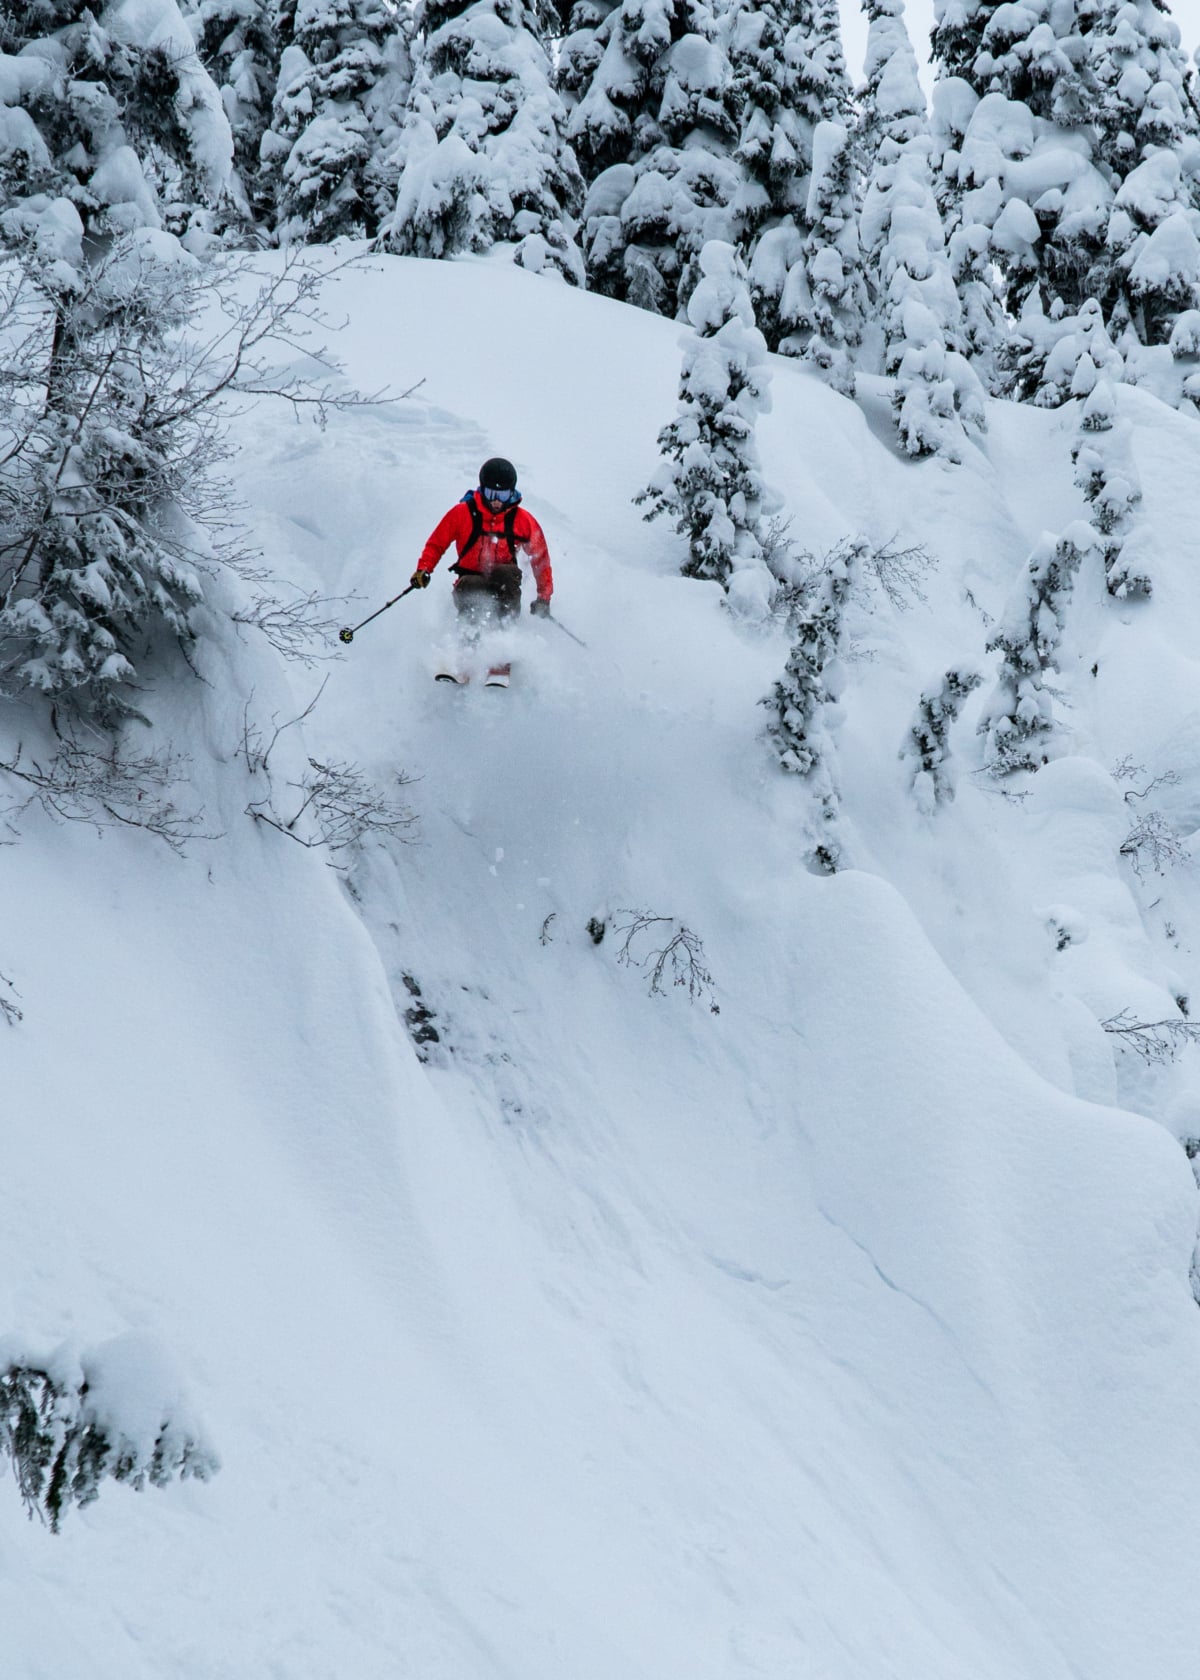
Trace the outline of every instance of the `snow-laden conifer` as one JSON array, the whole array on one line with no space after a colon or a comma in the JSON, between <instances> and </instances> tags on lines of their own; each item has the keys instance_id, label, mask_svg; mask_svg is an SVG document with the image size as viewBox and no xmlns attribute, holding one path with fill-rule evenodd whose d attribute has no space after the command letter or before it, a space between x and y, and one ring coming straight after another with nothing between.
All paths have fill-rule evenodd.
<instances>
[{"instance_id":1,"label":"snow-laden conifer","mask_svg":"<svg viewBox=\"0 0 1200 1680\"><path fill-rule=\"evenodd\" d=\"M839 792L835 777L828 711L840 698L843 673L841 659L846 609L860 584L865 542L853 538L838 544L806 578L780 592L780 604L787 616L793 639L783 674L764 702L770 715L766 736L782 769L801 778L811 794L811 818L808 833L809 858L819 867L831 872L838 866L842 848L838 834Z\"/></svg>"},{"instance_id":2,"label":"snow-laden conifer","mask_svg":"<svg viewBox=\"0 0 1200 1680\"><path fill-rule=\"evenodd\" d=\"M177 1479L209 1480L220 1468L218 1457L192 1418L176 1377L154 1345L143 1337L130 1335L78 1352L66 1346L47 1352L36 1351L10 1337L0 1343L0 1451L11 1460L19 1493L31 1516L37 1513L55 1533L71 1507L85 1508L98 1498L102 1480L109 1478L141 1491L147 1484L160 1488Z\"/></svg>"},{"instance_id":3,"label":"snow-laden conifer","mask_svg":"<svg viewBox=\"0 0 1200 1680\"><path fill-rule=\"evenodd\" d=\"M1009 382L1005 367L1008 332L1001 277L991 252L991 233L987 218L1002 200L998 152L989 159L975 151L968 168L962 163L966 137L980 99L964 78L950 77L938 80L933 87L930 121L932 183L946 241L947 256L960 301L965 353L986 390L998 394L1007 391Z\"/></svg>"},{"instance_id":4,"label":"snow-laden conifer","mask_svg":"<svg viewBox=\"0 0 1200 1680\"><path fill-rule=\"evenodd\" d=\"M233 135L235 167L244 191L253 196L259 169L261 143L270 119L279 63L279 34L272 0L201 0L184 14L195 39L199 55L217 87Z\"/></svg>"},{"instance_id":5,"label":"snow-laden conifer","mask_svg":"<svg viewBox=\"0 0 1200 1680\"><path fill-rule=\"evenodd\" d=\"M1099 534L1107 591L1118 598L1147 597L1152 591L1151 580L1135 559L1136 543L1131 542L1133 514L1142 497L1140 480L1133 454L1133 428L1130 421L1119 414L1116 392L1110 378L1098 378L1083 405L1079 434L1071 452L1076 469L1075 480L1092 508L1092 523Z\"/></svg>"},{"instance_id":6,"label":"snow-laden conifer","mask_svg":"<svg viewBox=\"0 0 1200 1680\"><path fill-rule=\"evenodd\" d=\"M4 183L3 207L18 209L25 198L62 195L75 203L88 233L118 234L139 227L168 227L195 243L205 241L215 222L242 213L233 172L233 139L217 88L203 66L175 0L118 0L94 10L77 0L45 6L30 1L7 9L0 41L0 178Z\"/></svg>"},{"instance_id":7,"label":"snow-laden conifer","mask_svg":"<svg viewBox=\"0 0 1200 1680\"><path fill-rule=\"evenodd\" d=\"M935 95L935 149L952 259L960 285L994 277L1004 309L1021 322L1010 359L993 385L1045 404L1059 387L1042 379L1045 357L1090 297L1099 302L1131 379L1153 378L1163 388L1162 366L1133 352L1167 345L1178 315L1200 302L1199 129L1186 89L1186 70L1174 23L1154 4L1102 0L1083 8L1037 0L985 9L945 0L939 16L954 28L935 30L943 76Z\"/></svg>"},{"instance_id":8,"label":"snow-laden conifer","mask_svg":"<svg viewBox=\"0 0 1200 1680\"><path fill-rule=\"evenodd\" d=\"M732 245L711 241L700 252L701 279L688 303L688 319L694 330L684 341L678 415L658 435L664 460L650 487L635 499L650 504L646 519L670 514L677 531L687 539L689 554L681 569L685 575L719 582L742 607L766 609L772 581L764 561L762 521L765 492L755 438L756 418L770 406L766 344L756 327L744 266Z\"/></svg>"},{"instance_id":9,"label":"snow-laden conifer","mask_svg":"<svg viewBox=\"0 0 1200 1680\"><path fill-rule=\"evenodd\" d=\"M1057 407L1073 398L1088 398L1101 376L1119 381L1124 375L1124 360L1110 338L1098 300L1087 299L1076 316L1047 321L1036 292L1031 295L1013 329L1010 364L1026 377L1031 366L1041 368L1035 383L1030 375L1033 402L1041 406Z\"/></svg>"},{"instance_id":10,"label":"snow-laden conifer","mask_svg":"<svg viewBox=\"0 0 1200 1680\"><path fill-rule=\"evenodd\" d=\"M604 48L587 90L571 114L570 134L590 185L582 216L589 286L667 316L681 314L697 278L696 259L706 241L732 238L741 173L732 155L738 136L736 88L720 28L706 0L685 0L677 6L662 0L622 0L597 28L597 41Z\"/></svg>"},{"instance_id":11,"label":"snow-laden conifer","mask_svg":"<svg viewBox=\"0 0 1200 1680\"><path fill-rule=\"evenodd\" d=\"M977 671L956 667L947 671L939 682L923 691L900 757L909 767L914 795L922 814L932 815L938 805L953 801L955 791L948 735L965 702L984 680Z\"/></svg>"},{"instance_id":12,"label":"snow-laden conifer","mask_svg":"<svg viewBox=\"0 0 1200 1680\"><path fill-rule=\"evenodd\" d=\"M831 386L849 396L854 392L854 352L862 340L869 303L863 276L858 227L858 187L853 140L849 130L839 122L819 123L813 137L813 157L803 232L797 259L790 269L778 309L788 335L780 343L781 351L799 356L818 370Z\"/></svg>"},{"instance_id":13,"label":"snow-laden conifer","mask_svg":"<svg viewBox=\"0 0 1200 1680\"><path fill-rule=\"evenodd\" d=\"M1044 535L1035 546L1024 573L1015 586L1002 619L987 645L990 651L998 650L1002 656L997 682L985 706L978 730L986 736L985 761L995 775L1004 775L1020 770L1036 770L1049 759L1057 727L1054 703L1062 683L1057 661L1077 572L1084 556L1101 546L1095 528L1083 521L1075 521L1058 536Z\"/></svg>"},{"instance_id":14,"label":"snow-laden conifer","mask_svg":"<svg viewBox=\"0 0 1200 1680\"><path fill-rule=\"evenodd\" d=\"M874 271L875 290L882 312L882 368L896 380L892 399L902 442L911 455L939 452L951 461L961 459L965 424L984 424L984 392L965 355L960 303L944 247L942 224L932 190L929 130L915 59L903 20L903 0L871 0L861 138L870 158L870 175L860 223L863 246Z\"/></svg>"},{"instance_id":15,"label":"snow-laden conifer","mask_svg":"<svg viewBox=\"0 0 1200 1680\"><path fill-rule=\"evenodd\" d=\"M793 34L802 0L769 0L760 5L747 0L735 0L723 14L723 30L731 69L739 129L735 157L742 171L735 208L736 231L740 249L749 254L765 229L786 230L792 237L795 255L797 221L806 203L805 179L811 154L812 125L802 113L801 65ZM758 300L759 324L769 341L778 342L777 313ZM776 305L783 282L770 295Z\"/></svg>"},{"instance_id":16,"label":"snow-laden conifer","mask_svg":"<svg viewBox=\"0 0 1200 1680\"><path fill-rule=\"evenodd\" d=\"M839 11L829 0L798 0L784 41L782 90L787 102L789 144L797 156L797 173L779 213L771 217L752 244L749 259L752 293L759 319L772 348L807 357L843 391L851 386L848 350L860 341L864 306L857 229L858 178L851 133L851 97L842 48Z\"/></svg>"},{"instance_id":17,"label":"snow-laden conifer","mask_svg":"<svg viewBox=\"0 0 1200 1680\"><path fill-rule=\"evenodd\" d=\"M552 271L577 284L584 278L575 218L582 196L582 180L566 134L568 115L554 86L545 35L548 19L532 0L426 0L417 15L416 67L404 124L383 170L394 184L392 205L381 226L382 245L398 253L439 257L466 250L483 251L498 242L515 246L514 261L536 272Z\"/></svg>"},{"instance_id":18,"label":"snow-laden conifer","mask_svg":"<svg viewBox=\"0 0 1200 1680\"><path fill-rule=\"evenodd\" d=\"M375 178L383 136L394 130L410 79L408 48L398 11L385 0L291 0L279 10L281 53L269 127L262 138L257 194L267 204L276 235L283 242L318 242L352 234L374 235L379 225L382 184Z\"/></svg>"}]
</instances>

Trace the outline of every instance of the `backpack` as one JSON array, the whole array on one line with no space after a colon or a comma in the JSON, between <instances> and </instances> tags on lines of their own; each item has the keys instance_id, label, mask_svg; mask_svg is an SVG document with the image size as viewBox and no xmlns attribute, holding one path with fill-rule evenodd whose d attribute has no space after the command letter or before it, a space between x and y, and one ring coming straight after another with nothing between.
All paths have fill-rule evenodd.
<instances>
[{"instance_id":1,"label":"backpack","mask_svg":"<svg viewBox=\"0 0 1200 1680\"><path fill-rule=\"evenodd\" d=\"M458 557L458 565L483 536L483 515L477 503L475 490L471 490L461 499L468 509L472 524L471 534ZM504 514L503 535L508 544L511 564L517 564L517 547L514 534L516 516L521 504L519 499L509 505Z\"/></svg>"}]
</instances>

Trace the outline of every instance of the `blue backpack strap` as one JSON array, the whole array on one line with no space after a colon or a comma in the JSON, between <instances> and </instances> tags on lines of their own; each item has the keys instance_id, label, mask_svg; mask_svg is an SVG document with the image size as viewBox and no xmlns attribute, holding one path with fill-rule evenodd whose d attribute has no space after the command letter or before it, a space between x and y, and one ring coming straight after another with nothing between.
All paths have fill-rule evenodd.
<instances>
[{"instance_id":1,"label":"blue backpack strap","mask_svg":"<svg viewBox=\"0 0 1200 1680\"><path fill-rule=\"evenodd\" d=\"M470 490L460 499L468 508L472 526L471 533L466 543L458 556L458 564L481 538L483 530L483 522L482 513L478 506L474 490Z\"/></svg>"}]
</instances>

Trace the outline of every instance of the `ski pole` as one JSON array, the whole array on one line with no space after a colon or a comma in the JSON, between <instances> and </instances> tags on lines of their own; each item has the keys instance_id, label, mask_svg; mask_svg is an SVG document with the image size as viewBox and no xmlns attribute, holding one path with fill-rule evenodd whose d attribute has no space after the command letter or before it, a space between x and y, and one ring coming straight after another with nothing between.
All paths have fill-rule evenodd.
<instances>
[{"instance_id":1,"label":"ski pole","mask_svg":"<svg viewBox=\"0 0 1200 1680\"><path fill-rule=\"evenodd\" d=\"M563 623L548 612L544 615L572 640L582 647L586 649L587 645L584 641L567 628Z\"/></svg>"},{"instance_id":2,"label":"ski pole","mask_svg":"<svg viewBox=\"0 0 1200 1680\"><path fill-rule=\"evenodd\" d=\"M344 627L339 630L338 635L340 641L345 644L352 643L355 634L377 617L413 591L416 586L410 584L405 590L371 614L359 624L352 627Z\"/></svg>"}]
</instances>

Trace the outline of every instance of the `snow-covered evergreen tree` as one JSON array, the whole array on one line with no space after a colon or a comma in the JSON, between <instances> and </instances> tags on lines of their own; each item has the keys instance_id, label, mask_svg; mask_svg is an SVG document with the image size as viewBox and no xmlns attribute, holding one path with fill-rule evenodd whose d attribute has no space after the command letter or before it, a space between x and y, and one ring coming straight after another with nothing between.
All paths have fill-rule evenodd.
<instances>
[{"instance_id":1,"label":"snow-covered evergreen tree","mask_svg":"<svg viewBox=\"0 0 1200 1680\"><path fill-rule=\"evenodd\" d=\"M647 520L668 513L688 543L689 554L681 569L685 575L719 582L742 607L762 613L768 605L773 583L763 557L762 522L765 493L755 439L756 419L769 405L766 344L756 327L744 266L732 245L711 241L700 252L701 279L688 302L688 318L694 330L684 342L678 416L658 434L664 461L650 486L635 499L650 504Z\"/></svg>"},{"instance_id":2,"label":"snow-covered evergreen tree","mask_svg":"<svg viewBox=\"0 0 1200 1680\"><path fill-rule=\"evenodd\" d=\"M599 34L600 26L614 9L619 0L575 0L568 8L565 24L565 33L558 50L556 86L569 116L588 91L604 54L605 45ZM585 169L585 179L590 179Z\"/></svg>"},{"instance_id":3,"label":"snow-covered evergreen tree","mask_svg":"<svg viewBox=\"0 0 1200 1680\"><path fill-rule=\"evenodd\" d=\"M741 174L732 154L738 138L737 93L718 22L706 0L621 0L598 27L595 40L603 49L590 83L571 115L570 135L590 186L583 211L584 244L589 286L658 313L681 315L697 278L696 259L706 241L732 238Z\"/></svg>"},{"instance_id":4,"label":"snow-covered evergreen tree","mask_svg":"<svg viewBox=\"0 0 1200 1680\"><path fill-rule=\"evenodd\" d=\"M900 755L910 768L913 790L919 809L926 815L932 815L938 805L952 801L955 792L949 743L949 733L966 700L983 682L978 672L957 667L947 671L939 682L922 692L915 717Z\"/></svg>"},{"instance_id":5,"label":"snow-covered evergreen tree","mask_svg":"<svg viewBox=\"0 0 1200 1680\"><path fill-rule=\"evenodd\" d=\"M216 85L233 135L235 168L247 195L255 191L262 139L269 123L279 64L279 40L272 0L202 0L185 15L196 41L198 54Z\"/></svg>"},{"instance_id":6,"label":"snow-covered evergreen tree","mask_svg":"<svg viewBox=\"0 0 1200 1680\"><path fill-rule=\"evenodd\" d=\"M854 395L853 353L862 340L868 308L859 244L855 149L849 129L833 121L819 123L813 137L812 169L799 255L789 271L779 306L780 319L787 331L779 347L785 353L800 356L818 370L829 384L847 395Z\"/></svg>"},{"instance_id":7,"label":"snow-covered evergreen tree","mask_svg":"<svg viewBox=\"0 0 1200 1680\"><path fill-rule=\"evenodd\" d=\"M55 1533L71 1506L86 1507L99 1497L100 1483L107 1477L140 1490L148 1484L159 1488L178 1478L208 1481L220 1467L217 1456L191 1418L179 1396L177 1382L145 1338L129 1336L77 1353L66 1346L46 1353L32 1351L10 1338L0 1345L0 1451L11 1460L19 1493L31 1515L37 1512Z\"/></svg>"},{"instance_id":8,"label":"snow-covered evergreen tree","mask_svg":"<svg viewBox=\"0 0 1200 1680\"><path fill-rule=\"evenodd\" d=\"M1108 378L1098 378L1084 403L1079 434L1072 451L1077 483L1092 507L1092 523L1099 534L1107 587L1111 595L1121 598L1149 596L1152 590L1151 580L1135 561L1136 543L1132 541L1132 515L1143 495L1133 453L1133 429L1129 420L1118 415L1115 387Z\"/></svg>"},{"instance_id":9,"label":"snow-covered evergreen tree","mask_svg":"<svg viewBox=\"0 0 1200 1680\"><path fill-rule=\"evenodd\" d=\"M874 271L876 295L882 307L882 368L896 380L892 401L904 447L913 455L937 452L952 460L961 459L965 422L979 427L984 421L984 393L964 354L964 332L958 295L945 251L941 220L932 189L928 122L914 55L903 20L903 0L870 0L866 85L863 93L861 135L872 165L861 218L862 242Z\"/></svg>"},{"instance_id":10,"label":"snow-covered evergreen tree","mask_svg":"<svg viewBox=\"0 0 1200 1680\"><path fill-rule=\"evenodd\" d=\"M1186 71L1177 28L1154 0L1094 0L1080 7L1036 0L984 10L944 0L936 33L946 85L940 101L942 133L935 149L942 176L939 197L949 220L951 256L960 279L997 275L1006 310L1022 319L1008 380L1018 395L1046 403L1053 398L1042 380L1043 360L1089 298L1098 300L1126 362L1126 378L1144 378L1143 360L1131 351L1166 345L1179 314L1200 301L1199 128L1186 88Z\"/></svg>"},{"instance_id":11,"label":"snow-covered evergreen tree","mask_svg":"<svg viewBox=\"0 0 1200 1680\"><path fill-rule=\"evenodd\" d=\"M750 254L764 229L786 229L793 237L793 260L798 246L797 225L806 203L805 178L810 160L812 124L805 120L801 107L803 89L793 35L802 0L769 0L758 6L750 0L734 0L723 16L723 30L733 81L734 98L740 125L735 157L743 173L734 207L737 239L744 254ZM779 335L777 319L760 319L759 325L776 343ZM776 304L783 284L772 295Z\"/></svg>"},{"instance_id":12,"label":"snow-covered evergreen tree","mask_svg":"<svg viewBox=\"0 0 1200 1680\"><path fill-rule=\"evenodd\" d=\"M179 279L175 270L191 261L168 236L141 229L115 244L99 263L84 260L84 226L72 204L60 198L44 210L35 229L23 218L27 238L5 273L3 301L14 345L0 387L0 400L13 441L0 473L0 692L33 690L109 726L136 709L129 697L136 672L130 656L143 636L161 627L184 641L191 636L191 611L202 595L178 504L184 466L172 456L174 398L161 362L164 342L184 324L195 305L195 276Z\"/></svg>"},{"instance_id":13,"label":"snow-covered evergreen tree","mask_svg":"<svg viewBox=\"0 0 1200 1680\"><path fill-rule=\"evenodd\" d=\"M985 707L978 731L987 737L985 756L988 767L997 775L1037 769L1049 759L1056 727L1054 704L1060 676L1056 663L1077 572L1084 556L1100 547L1097 531L1084 521L1075 521L1060 536L1045 535L1036 544L1024 574L1015 587L1000 624L988 644L989 651L998 650L1002 657L997 683Z\"/></svg>"},{"instance_id":14,"label":"snow-covered evergreen tree","mask_svg":"<svg viewBox=\"0 0 1200 1680\"><path fill-rule=\"evenodd\" d=\"M841 654L846 609L859 584L866 543L854 538L838 544L809 577L781 593L794 639L783 674L764 703L771 715L766 734L781 768L802 778L812 795L812 819L808 835L809 857L818 867L833 873L843 850L838 834L839 795L833 767L833 749L827 711L840 698L842 677Z\"/></svg>"},{"instance_id":15,"label":"snow-covered evergreen tree","mask_svg":"<svg viewBox=\"0 0 1200 1680\"><path fill-rule=\"evenodd\" d=\"M857 243L857 165L850 139L851 97L842 48L839 11L829 0L798 0L785 38L782 58L780 127L786 115L785 138L799 161L784 199L750 246L749 261L752 291L758 318L771 347L790 354L807 355L844 390L850 386L846 348L859 342L865 299L861 284Z\"/></svg>"},{"instance_id":16,"label":"snow-covered evergreen tree","mask_svg":"<svg viewBox=\"0 0 1200 1680\"><path fill-rule=\"evenodd\" d=\"M1032 390L1032 401L1040 406L1057 407L1073 398L1088 398L1101 375L1116 381L1123 377L1124 361L1108 334L1098 300L1086 299L1077 315L1048 322L1040 306L1040 298L1034 292L1014 326L1008 361ZM1035 379L1030 371L1040 369Z\"/></svg>"},{"instance_id":17,"label":"snow-covered evergreen tree","mask_svg":"<svg viewBox=\"0 0 1200 1680\"><path fill-rule=\"evenodd\" d=\"M281 242L320 242L355 233L373 236L378 229L385 187L376 177L380 145L395 131L410 81L408 48L399 13L388 0L285 0L275 16L281 52L269 127L262 137L256 195L268 208L272 225Z\"/></svg>"},{"instance_id":18,"label":"snow-covered evergreen tree","mask_svg":"<svg viewBox=\"0 0 1200 1680\"><path fill-rule=\"evenodd\" d=\"M584 279L575 218L582 196L582 181L567 136L567 114L553 83L546 38L549 16L532 0L426 0L417 15L416 69L403 128L383 170L394 182L394 200L381 228L381 242L389 251L439 257L466 250L483 251L496 242L513 244L517 263L532 270L556 272L575 284Z\"/></svg>"},{"instance_id":19,"label":"snow-covered evergreen tree","mask_svg":"<svg viewBox=\"0 0 1200 1680\"><path fill-rule=\"evenodd\" d=\"M0 55L0 176L8 209L47 194L67 197L76 205L87 233L115 234L137 227L169 227L196 244L206 240L215 222L243 214L233 172L233 139L217 88L203 67L175 0L116 0L93 11L80 0L59 0L46 5L24 0L5 9Z\"/></svg>"}]
</instances>

